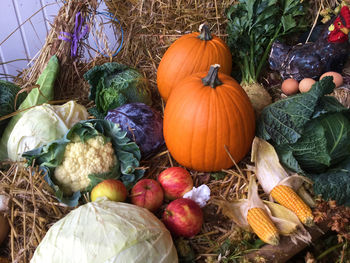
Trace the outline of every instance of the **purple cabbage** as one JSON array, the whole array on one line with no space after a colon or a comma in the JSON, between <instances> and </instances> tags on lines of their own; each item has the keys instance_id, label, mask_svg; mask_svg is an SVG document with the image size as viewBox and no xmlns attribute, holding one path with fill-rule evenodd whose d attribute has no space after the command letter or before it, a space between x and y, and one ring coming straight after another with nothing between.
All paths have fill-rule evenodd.
<instances>
[{"instance_id":1,"label":"purple cabbage","mask_svg":"<svg viewBox=\"0 0 350 263\"><path fill-rule=\"evenodd\" d=\"M105 119L115 123L119 124L121 129L127 132L127 137L132 140L136 142L140 149L141 153L143 159L146 159L157 153L157 150L164 144L163 131L163 122L162 117L160 113L149 106L143 103L128 103L130 104L125 104L113 110L109 110L105 118Z\"/></svg>"}]
</instances>

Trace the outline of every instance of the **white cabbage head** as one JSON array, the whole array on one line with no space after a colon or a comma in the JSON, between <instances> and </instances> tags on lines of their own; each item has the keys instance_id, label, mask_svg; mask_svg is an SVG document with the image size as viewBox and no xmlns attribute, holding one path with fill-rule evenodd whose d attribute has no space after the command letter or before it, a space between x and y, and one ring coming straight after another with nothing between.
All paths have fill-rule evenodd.
<instances>
[{"instance_id":1,"label":"white cabbage head","mask_svg":"<svg viewBox=\"0 0 350 263\"><path fill-rule=\"evenodd\" d=\"M176 250L169 232L160 220L153 214L146 209L131 204L119 202L109 201L104 198L78 207L53 225L48 231L36 250L30 262L33 263L41 263L45 262L56 263L149 263L178 263L178 258Z\"/></svg>"},{"instance_id":2,"label":"white cabbage head","mask_svg":"<svg viewBox=\"0 0 350 263\"><path fill-rule=\"evenodd\" d=\"M44 104L33 108L24 113L14 127L7 143L7 149L9 158L13 161L17 161L21 160L21 157L24 152L40 147L50 142L63 137L74 124L80 121L88 118L88 113L85 107L73 101L70 101L62 105L54 105Z\"/></svg>"}]
</instances>

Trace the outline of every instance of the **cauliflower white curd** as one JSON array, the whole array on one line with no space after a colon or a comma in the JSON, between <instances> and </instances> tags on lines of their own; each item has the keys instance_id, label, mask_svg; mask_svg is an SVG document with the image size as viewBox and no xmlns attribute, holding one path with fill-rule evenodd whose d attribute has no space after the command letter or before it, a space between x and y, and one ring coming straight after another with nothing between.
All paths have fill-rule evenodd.
<instances>
[{"instance_id":1,"label":"cauliflower white curd","mask_svg":"<svg viewBox=\"0 0 350 263\"><path fill-rule=\"evenodd\" d=\"M105 140L103 136L95 136L97 137L91 138L84 142L81 142L80 140L68 143L66 147L62 164L55 169L54 176L58 184L62 187L65 194L69 194L76 191L80 191L85 189L89 186L90 182L88 175L95 173L96 174L108 172L116 165L117 159L111 142L105 143Z\"/></svg>"}]
</instances>

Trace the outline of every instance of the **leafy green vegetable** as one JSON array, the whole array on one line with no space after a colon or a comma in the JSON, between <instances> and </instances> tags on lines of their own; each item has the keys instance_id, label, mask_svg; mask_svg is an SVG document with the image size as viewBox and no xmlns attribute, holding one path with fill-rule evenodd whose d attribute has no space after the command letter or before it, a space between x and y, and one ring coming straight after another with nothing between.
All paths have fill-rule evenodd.
<instances>
[{"instance_id":1,"label":"leafy green vegetable","mask_svg":"<svg viewBox=\"0 0 350 263\"><path fill-rule=\"evenodd\" d=\"M41 74L38 79L36 83L40 88L33 88L22 103L20 105L18 109L21 110L29 109L33 106L39 105L47 102L53 99L54 91L54 83L58 74L59 70L59 63L57 57L53 56L49 61L46 67ZM0 160L7 158L7 143L10 135L15 125L18 121L23 115L25 111L22 111L11 118L2 136L0 143Z\"/></svg>"},{"instance_id":2,"label":"leafy green vegetable","mask_svg":"<svg viewBox=\"0 0 350 263\"><path fill-rule=\"evenodd\" d=\"M70 101L62 105L55 105L45 104L33 107L33 108L25 112L15 125L8 140L7 149L9 159L13 161L20 161L22 153L39 147L64 136L73 125L79 121L88 119L88 113L85 107L73 101Z\"/></svg>"},{"instance_id":3,"label":"leafy green vegetable","mask_svg":"<svg viewBox=\"0 0 350 263\"><path fill-rule=\"evenodd\" d=\"M142 74L141 74L135 69L129 68L128 66L114 62L106 63L100 66L96 66L84 74L84 77L90 85L90 92L89 99L94 101L96 105L96 109L93 109L89 112L98 118L102 118L106 115L108 110L114 109L127 103L136 102L141 102L151 106L152 102L151 95L147 81Z\"/></svg>"},{"instance_id":4,"label":"leafy green vegetable","mask_svg":"<svg viewBox=\"0 0 350 263\"><path fill-rule=\"evenodd\" d=\"M334 184L347 181L350 185L350 177L346 178L343 174L338 178L332 179L331 171L337 171L343 169L342 166L347 165L345 160L349 161L350 153L350 110L341 105L334 97L324 95L331 93L335 87L331 77L327 77L314 84L309 92L303 93L280 100L266 107L263 111L258 121L257 136L270 141L275 148L283 165L292 171L309 176L314 180L314 188L316 192L322 192L326 196L334 199L340 202L344 202L343 198L339 199L339 196L345 195L350 199L350 192L339 193L340 190L336 190L333 185L324 185L328 179ZM324 174L319 178L315 175L320 173ZM327 173L330 177L326 178ZM329 189L328 193L325 189Z\"/></svg>"},{"instance_id":5,"label":"leafy green vegetable","mask_svg":"<svg viewBox=\"0 0 350 263\"><path fill-rule=\"evenodd\" d=\"M328 104L326 100L320 101L323 96L332 92L335 86L331 78L328 77L319 82L318 81L308 93L301 93L294 96L290 96L282 100L276 102L265 108L259 119L257 130L258 136L266 140L272 139L277 145L295 143L300 138L304 128L304 125L312 118L320 115L329 108L323 104ZM333 100L331 101L339 107L345 108Z\"/></svg>"},{"instance_id":6,"label":"leafy green vegetable","mask_svg":"<svg viewBox=\"0 0 350 263\"><path fill-rule=\"evenodd\" d=\"M18 86L13 83L2 80L0 80L0 117L3 117L15 111L25 98L26 94L22 92L18 96L16 101L16 96L20 89ZM0 136L1 136L7 124L10 119L7 119L0 121ZM17 107L15 109L15 105L16 103Z\"/></svg>"},{"instance_id":7,"label":"leafy green vegetable","mask_svg":"<svg viewBox=\"0 0 350 263\"><path fill-rule=\"evenodd\" d=\"M293 0L240 0L240 2L231 6L227 11L228 23L227 31L228 33L228 44L232 52L234 60L237 62L242 74L242 83L256 83L267 60L268 55L273 42L278 38L286 35L306 28L307 23L302 19L306 13L301 2Z\"/></svg>"},{"instance_id":8,"label":"leafy green vegetable","mask_svg":"<svg viewBox=\"0 0 350 263\"><path fill-rule=\"evenodd\" d=\"M339 103L334 97L324 96L329 93L334 89L334 84L331 77L327 77L316 83L308 93L301 93L276 102L265 108L262 113L258 122L257 135L266 140L271 140L276 149L283 164L292 170L300 173L307 172L321 172L350 155L350 131L349 110Z\"/></svg>"},{"instance_id":9,"label":"leafy green vegetable","mask_svg":"<svg viewBox=\"0 0 350 263\"><path fill-rule=\"evenodd\" d=\"M139 179L143 176L144 170L134 169L139 166L139 161L141 158L141 154L139 148L136 143L132 142L126 136L126 132L122 131L119 126L109 121L105 120L89 120L78 123L68 132L67 137L68 139L73 137L74 135L78 135L82 141L86 140L95 136L99 134L99 133L111 139L115 152L120 163L121 178L124 183L128 187L135 181Z\"/></svg>"},{"instance_id":10,"label":"leafy green vegetable","mask_svg":"<svg viewBox=\"0 0 350 263\"><path fill-rule=\"evenodd\" d=\"M37 247L31 259L31 263L39 263L48 262L52 263L71 262L98 263L111 263L116 262L123 263L179 263L177 253L170 233L159 219L152 213L146 209L138 206L122 202L116 202L103 199L82 205L76 208L60 220L52 225L45 236Z\"/></svg>"},{"instance_id":11,"label":"leafy green vegetable","mask_svg":"<svg viewBox=\"0 0 350 263\"><path fill-rule=\"evenodd\" d=\"M64 191L57 185L53 176L54 169L62 163L64 155L65 149L68 143L75 141L77 136L84 142L91 138L101 134L106 137L106 140L111 140L114 150L118 160L118 165L108 173L94 174L89 175L90 180L90 184L85 191L89 191L98 183L105 179L112 178L116 179L120 178L129 189L134 182L138 180L143 176L144 170L137 169L141 156L140 151L137 145L126 137L126 132L121 131L118 125L106 120L93 119L86 121L81 121L74 125L62 139L50 143L42 147L24 153L22 156L26 158L30 166L33 162L43 168L49 175L45 178L49 184L55 191L57 198L62 202L70 206L76 206L81 195L81 192L76 192L71 196L64 195Z\"/></svg>"},{"instance_id":12,"label":"leafy green vegetable","mask_svg":"<svg viewBox=\"0 0 350 263\"><path fill-rule=\"evenodd\" d=\"M313 180L314 184L314 191L316 195L322 195L323 200L336 200L338 205L345 205L350 207L350 158L347 158L336 167L332 169L330 169L324 173L318 174L309 174L308 177Z\"/></svg>"},{"instance_id":13,"label":"leafy green vegetable","mask_svg":"<svg viewBox=\"0 0 350 263\"><path fill-rule=\"evenodd\" d=\"M39 88L35 88L30 92L25 100L20 106L19 109L24 109L29 108L36 105L40 105L46 103L54 98L54 84L57 76L59 72L59 63L58 59L55 55L51 57L42 73L40 75L35 85L39 85Z\"/></svg>"}]
</instances>

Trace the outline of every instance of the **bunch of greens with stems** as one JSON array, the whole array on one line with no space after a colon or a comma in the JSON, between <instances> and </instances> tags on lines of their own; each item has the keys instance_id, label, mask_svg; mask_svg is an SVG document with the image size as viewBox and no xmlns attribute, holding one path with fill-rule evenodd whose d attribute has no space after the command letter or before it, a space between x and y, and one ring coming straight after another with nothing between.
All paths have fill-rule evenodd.
<instances>
[{"instance_id":1,"label":"bunch of greens with stems","mask_svg":"<svg viewBox=\"0 0 350 263\"><path fill-rule=\"evenodd\" d=\"M258 80L266 63L272 45L275 40L303 30L308 26L305 18L306 10L303 5L302 1L296 0L240 0L238 4L233 5L227 9L228 25L227 29L228 37L228 44L233 55L233 59L240 69L242 77L241 85L245 86L258 83Z\"/></svg>"}]
</instances>

